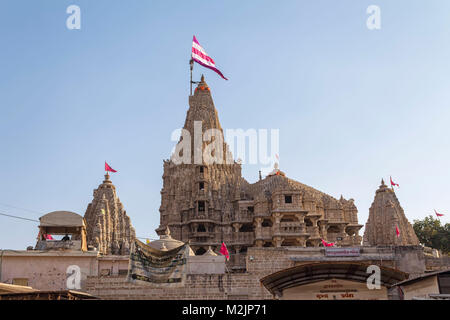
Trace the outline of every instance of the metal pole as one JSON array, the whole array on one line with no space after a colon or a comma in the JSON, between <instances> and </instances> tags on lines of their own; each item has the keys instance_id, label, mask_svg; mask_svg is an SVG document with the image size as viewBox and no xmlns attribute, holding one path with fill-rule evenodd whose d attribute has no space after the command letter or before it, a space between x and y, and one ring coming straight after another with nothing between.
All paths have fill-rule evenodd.
<instances>
[{"instance_id":1,"label":"metal pole","mask_svg":"<svg viewBox=\"0 0 450 320\"><path fill-rule=\"evenodd\" d=\"M192 82L193 84L192 78L193 68L194 62L192 58L190 61L190 94L192 97Z\"/></svg>"}]
</instances>

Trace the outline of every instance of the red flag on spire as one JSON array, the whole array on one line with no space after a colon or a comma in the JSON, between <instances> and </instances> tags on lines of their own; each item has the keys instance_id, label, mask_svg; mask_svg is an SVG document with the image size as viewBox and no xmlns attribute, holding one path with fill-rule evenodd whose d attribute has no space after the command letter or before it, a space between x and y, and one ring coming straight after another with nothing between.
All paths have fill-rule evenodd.
<instances>
[{"instance_id":1,"label":"red flag on spire","mask_svg":"<svg viewBox=\"0 0 450 320\"><path fill-rule=\"evenodd\" d=\"M399 187L399 184L395 183L392 179L392 177L390 177L390 182L392 187L396 186Z\"/></svg>"},{"instance_id":2,"label":"red flag on spire","mask_svg":"<svg viewBox=\"0 0 450 320\"><path fill-rule=\"evenodd\" d=\"M227 261L229 260L229 253L226 246L224 242L222 242L222 247L221 245L220 253L226 257Z\"/></svg>"},{"instance_id":3,"label":"red flag on spire","mask_svg":"<svg viewBox=\"0 0 450 320\"><path fill-rule=\"evenodd\" d=\"M400 235L400 232L397 225L396 226L396 231L397 239Z\"/></svg>"},{"instance_id":4,"label":"red flag on spire","mask_svg":"<svg viewBox=\"0 0 450 320\"><path fill-rule=\"evenodd\" d=\"M444 216L444 214L438 213L435 209L434 211L437 217L438 216L439 217Z\"/></svg>"},{"instance_id":5,"label":"red flag on spire","mask_svg":"<svg viewBox=\"0 0 450 320\"><path fill-rule=\"evenodd\" d=\"M105 171L110 172L117 172L117 171L111 168L106 162L105 160Z\"/></svg>"}]
</instances>

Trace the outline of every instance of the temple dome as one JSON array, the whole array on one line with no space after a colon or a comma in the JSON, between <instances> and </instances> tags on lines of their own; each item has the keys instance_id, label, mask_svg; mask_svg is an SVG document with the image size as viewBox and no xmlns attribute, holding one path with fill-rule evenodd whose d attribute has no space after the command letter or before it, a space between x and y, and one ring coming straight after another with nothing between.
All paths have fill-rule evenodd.
<instances>
[{"instance_id":1,"label":"temple dome","mask_svg":"<svg viewBox=\"0 0 450 320\"><path fill-rule=\"evenodd\" d=\"M168 251L184 245L184 242L174 239L171 236L169 227L167 227L164 234L160 236L160 238L161 239L152 241L147 245L155 249L162 251Z\"/></svg>"}]
</instances>

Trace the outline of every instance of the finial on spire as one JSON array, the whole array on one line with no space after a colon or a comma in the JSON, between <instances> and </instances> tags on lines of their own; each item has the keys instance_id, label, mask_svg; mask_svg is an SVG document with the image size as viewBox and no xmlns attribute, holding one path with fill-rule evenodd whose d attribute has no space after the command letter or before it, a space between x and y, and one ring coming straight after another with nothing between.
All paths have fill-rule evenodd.
<instances>
[{"instance_id":1,"label":"finial on spire","mask_svg":"<svg viewBox=\"0 0 450 320\"><path fill-rule=\"evenodd\" d=\"M205 79L203 73L201 77L201 82L205 82Z\"/></svg>"},{"instance_id":2,"label":"finial on spire","mask_svg":"<svg viewBox=\"0 0 450 320\"><path fill-rule=\"evenodd\" d=\"M383 186L385 186L385 183L383 178L382 177L381 184Z\"/></svg>"},{"instance_id":3,"label":"finial on spire","mask_svg":"<svg viewBox=\"0 0 450 320\"><path fill-rule=\"evenodd\" d=\"M164 233L166 236L170 236L170 231L169 226L167 226Z\"/></svg>"}]
</instances>

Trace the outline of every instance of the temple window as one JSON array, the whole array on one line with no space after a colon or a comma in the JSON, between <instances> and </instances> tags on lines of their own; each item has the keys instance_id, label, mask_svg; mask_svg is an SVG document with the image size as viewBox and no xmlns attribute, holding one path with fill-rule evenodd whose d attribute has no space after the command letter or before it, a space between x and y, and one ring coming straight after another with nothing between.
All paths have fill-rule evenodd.
<instances>
[{"instance_id":1,"label":"temple window","mask_svg":"<svg viewBox=\"0 0 450 320\"><path fill-rule=\"evenodd\" d=\"M272 227L272 221L269 219L264 219L262 223L262 227Z\"/></svg>"},{"instance_id":2,"label":"temple window","mask_svg":"<svg viewBox=\"0 0 450 320\"><path fill-rule=\"evenodd\" d=\"M243 224L239 230L239 232L253 232L254 230L253 225L251 224Z\"/></svg>"},{"instance_id":3,"label":"temple window","mask_svg":"<svg viewBox=\"0 0 450 320\"><path fill-rule=\"evenodd\" d=\"M292 203L292 195L285 195L285 203Z\"/></svg>"},{"instance_id":4,"label":"temple window","mask_svg":"<svg viewBox=\"0 0 450 320\"><path fill-rule=\"evenodd\" d=\"M199 190L202 190L200 191L204 190L204 182L199 182Z\"/></svg>"},{"instance_id":5,"label":"temple window","mask_svg":"<svg viewBox=\"0 0 450 320\"><path fill-rule=\"evenodd\" d=\"M246 209L248 209L248 212L253 213L254 213L254 207L252 206L250 206Z\"/></svg>"},{"instance_id":6,"label":"temple window","mask_svg":"<svg viewBox=\"0 0 450 320\"><path fill-rule=\"evenodd\" d=\"M203 247L199 247L201 248L198 248L195 252L196 255L203 255L206 251Z\"/></svg>"},{"instance_id":7,"label":"temple window","mask_svg":"<svg viewBox=\"0 0 450 320\"><path fill-rule=\"evenodd\" d=\"M206 229L204 225L203 224L199 224L197 230L197 232L206 232Z\"/></svg>"},{"instance_id":8,"label":"temple window","mask_svg":"<svg viewBox=\"0 0 450 320\"><path fill-rule=\"evenodd\" d=\"M292 216L283 216L280 222L293 222L297 220Z\"/></svg>"},{"instance_id":9,"label":"temple window","mask_svg":"<svg viewBox=\"0 0 450 320\"><path fill-rule=\"evenodd\" d=\"M198 211L200 212L204 212L205 210L205 201L198 201Z\"/></svg>"},{"instance_id":10,"label":"temple window","mask_svg":"<svg viewBox=\"0 0 450 320\"><path fill-rule=\"evenodd\" d=\"M200 166L199 171L200 173L204 173L204 166Z\"/></svg>"}]
</instances>

